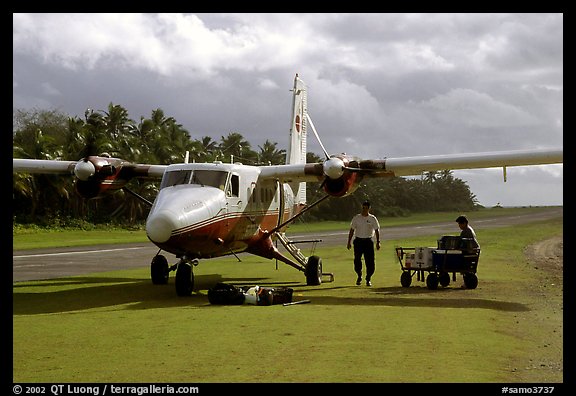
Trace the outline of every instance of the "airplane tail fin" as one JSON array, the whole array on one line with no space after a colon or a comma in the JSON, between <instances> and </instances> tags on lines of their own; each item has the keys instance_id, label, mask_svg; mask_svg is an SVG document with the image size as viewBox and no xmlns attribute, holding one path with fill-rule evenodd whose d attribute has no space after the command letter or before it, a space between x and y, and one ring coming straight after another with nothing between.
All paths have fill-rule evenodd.
<instances>
[{"instance_id":1,"label":"airplane tail fin","mask_svg":"<svg viewBox=\"0 0 576 396\"><path fill-rule=\"evenodd\" d=\"M290 132L290 141L286 158L286 164L305 164L307 150L306 146L307 142L307 88L304 82L296 75L294 80L293 97L292 112ZM295 204L306 204L306 183L302 182L292 187L295 192L297 188L297 193L295 193Z\"/></svg>"}]
</instances>

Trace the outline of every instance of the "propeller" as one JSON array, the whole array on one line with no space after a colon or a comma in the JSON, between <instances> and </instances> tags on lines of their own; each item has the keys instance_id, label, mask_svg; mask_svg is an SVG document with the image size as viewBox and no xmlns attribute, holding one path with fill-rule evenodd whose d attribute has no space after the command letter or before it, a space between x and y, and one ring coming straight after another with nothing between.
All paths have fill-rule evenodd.
<instances>
[{"instance_id":1,"label":"propeller","mask_svg":"<svg viewBox=\"0 0 576 396\"><path fill-rule=\"evenodd\" d=\"M314 134L324 153L326 157L326 160L323 164L323 171L324 175L333 180L340 178L344 173L345 170L352 172L369 173L375 170L374 169L359 167L349 167L342 158L335 156L330 156L324 146L308 113L306 113L306 118L310 125Z\"/></svg>"},{"instance_id":2,"label":"propeller","mask_svg":"<svg viewBox=\"0 0 576 396\"><path fill-rule=\"evenodd\" d=\"M324 146L308 113L306 113L306 118L311 126L312 130L326 157L326 160L323 164L323 171L326 176L331 179L337 179L341 177L344 173L345 165L343 160L339 158L334 156L330 156Z\"/></svg>"},{"instance_id":3,"label":"propeller","mask_svg":"<svg viewBox=\"0 0 576 396\"><path fill-rule=\"evenodd\" d=\"M75 165L74 169L74 173L76 177L80 180L85 181L87 180L95 174L95 167L93 163L84 158Z\"/></svg>"}]
</instances>

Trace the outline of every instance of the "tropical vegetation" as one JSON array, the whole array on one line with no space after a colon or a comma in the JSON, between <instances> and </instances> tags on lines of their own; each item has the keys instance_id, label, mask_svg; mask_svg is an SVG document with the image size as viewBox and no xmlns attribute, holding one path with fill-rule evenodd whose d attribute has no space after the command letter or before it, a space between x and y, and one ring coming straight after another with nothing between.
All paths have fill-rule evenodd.
<instances>
[{"instance_id":1,"label":"tropical vegetation","mask_svg":"<svg viewBox=\"0 0 576 396\"><path fill-rule=\"evenodd\" d=\"M209 136L192 137L190 132L160 108L153 110L148 118L142 116L139 121L133 121L124 107L110 103L105 111L86 110L84 117L69 116L58 110L16 110L13 114L13 158L76 160L89 155L108 155L136 163L167 164L183 161L187 151L191 162L236 161L253 165L284 164L287 150L278 147L278 143L267 140L256 149L238 131L232 131L216 140ZM74 193L73 179L55 175L19 174L13 174L13 223L30 223L40 225L76 224L79 220L91 223L111 223L136 226L144 223L149 207L137 198L122 191L99 199L85 200ZM449 169L424 173L420 178L365 179L357 192L344 198L334 198L313 209L304 217L309 220L347 220L358 211L361 202L368 197L373 203L372 212L379 216L403 216L412 212L457 210L470 211L477 206L476 198L464 181L453 176ZM152 202L158 191L159 183L146 180L132 180L129 185L131 190ZM324 194L319 186L308 183L308 201L312 202ZM320 162L324 159L313 153L307 153L307 162Z\"/></svg>"}]
</instances>

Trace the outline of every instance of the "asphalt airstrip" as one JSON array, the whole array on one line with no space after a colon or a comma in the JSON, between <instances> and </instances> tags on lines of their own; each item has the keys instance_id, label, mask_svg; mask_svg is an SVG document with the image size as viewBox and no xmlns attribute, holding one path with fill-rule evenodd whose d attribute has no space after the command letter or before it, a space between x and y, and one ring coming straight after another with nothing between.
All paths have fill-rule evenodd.
<instances>
[{"instance_id":1,"label":"asphalt airstrip","mask_svg":"<svg viewBox=\"0 0 576 396\"><path fill-rule=\"evenodd\" d=\"M13 282L36 280L52 279L83 274L144 267L149 265L152 259L158 252L158 248L150 242L148 243L114 244L82 247L41 249L13 251ZM445 222L413 226L384 227L381 231L382 241L426 235L456 235L459 231L452 218ZM534 213L481 219L471 222L471 226L476 230L511 226L563 216L563 207L553 207ZM345 246L347 239L348 230L324 232L312 234L297 234L291 235L289 228L287 234L293 240L300 240L319 239L322 246L335 246L339 244ZM171 264L176 262L176 258L166 255ZM436 242L431 240L431 247Z\"/></svg>"}]
</instances>

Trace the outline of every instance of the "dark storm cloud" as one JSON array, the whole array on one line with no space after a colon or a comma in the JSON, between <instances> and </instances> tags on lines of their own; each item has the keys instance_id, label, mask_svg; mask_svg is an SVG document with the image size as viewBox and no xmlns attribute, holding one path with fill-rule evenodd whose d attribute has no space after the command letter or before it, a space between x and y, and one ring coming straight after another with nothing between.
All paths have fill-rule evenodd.
<instances>
[{"instance_id":1,"label":"dark storm cloud","mask_svg":"<svg viewBox=\"0 0 576 396\"><path fill-rule=\"evenodd\" d=\"M268 139L285 146L289 127L290 91L295 72L308 84L309 112L329 152L345 151L366 158L374 158L543 147L562 147L563 135L563 14L263 14L13 14L13 108L56 108L81 117L87 108L104 109L111 103L122 105L136 121L158 107L185 127L195 139L205 135L217 140L231 132L240 132L255 148ZM562 203L562 165L539 168L534 174L556 183L550 195L530 198L544 203ZM504 201L502 190L485 188L485 205ZM310 133L308 150L321 154L321 148ZM508 196L508 204L520 204L521 198ZM527 191L538 182L524 178Z\"/></svg>"}]
</instances>

